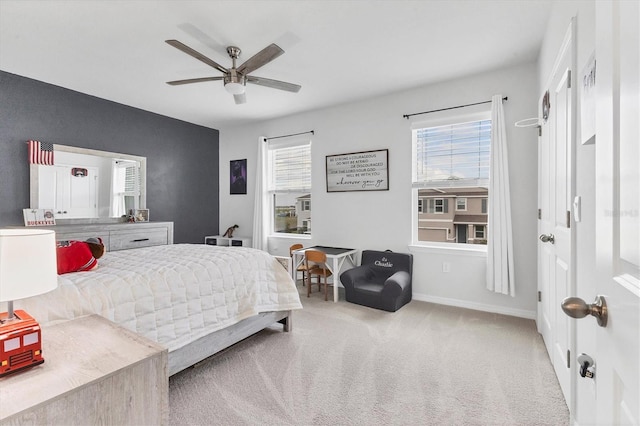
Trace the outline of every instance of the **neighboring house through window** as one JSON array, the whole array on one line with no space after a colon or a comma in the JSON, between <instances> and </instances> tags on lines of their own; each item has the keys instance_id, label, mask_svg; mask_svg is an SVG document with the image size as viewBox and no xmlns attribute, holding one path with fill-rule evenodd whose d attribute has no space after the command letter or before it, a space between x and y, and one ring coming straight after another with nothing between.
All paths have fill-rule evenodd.
<instances>
[{"instance_id":1,"label":"neighboring house through window","mask_svg":"<svg viewBox=\"0 0 640 426\"><path fill-rule=\"evenodd\" d=\"M271 201L270 212L272 212L271 231L276 234L311 234L311 141L305 140L296 142L280 143L269 143L267 163L268 189Z\"/></svg>"},{"instance_id":2,"label":"neighboring house through window","mask_svg":"<svg viewBox=\"0 0 640 426\"><path fill-rule=\"evenodd\" d=\"M491 132L490 110L473 116L453 118L446 123L438 122L437 124L423 123L413 126L413 197L418 199L418 210L414 212L413 229L413 240L415 244L434 243L451 243L486 244L487 208L488 196Z\"/></svg>"}]
</instances>

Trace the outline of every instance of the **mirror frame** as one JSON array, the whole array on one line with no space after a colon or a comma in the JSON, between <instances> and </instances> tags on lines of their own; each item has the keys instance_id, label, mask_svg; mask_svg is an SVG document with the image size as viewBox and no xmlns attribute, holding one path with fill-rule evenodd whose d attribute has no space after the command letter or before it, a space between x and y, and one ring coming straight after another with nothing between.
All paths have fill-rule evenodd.
<instances>
[{"instance_id":1,"label":"mirror frame","mask_svg":"<svg viewBox=\"0 0 640 426\"><path fill-rule=\"evenodd\" d=\"M92 149L53 144L53 148L54 152L65 152L111 158L138 161L140 165L140 209L146 209L146 187L147 161L146 157L98 150ZM73 224L115 223L123 222L122 217L100 217L97 218L56 219L56 225ZM39 169L36 164L30 164L30 208L38 208L39 174Z\"/></svg>"}]
</instances>

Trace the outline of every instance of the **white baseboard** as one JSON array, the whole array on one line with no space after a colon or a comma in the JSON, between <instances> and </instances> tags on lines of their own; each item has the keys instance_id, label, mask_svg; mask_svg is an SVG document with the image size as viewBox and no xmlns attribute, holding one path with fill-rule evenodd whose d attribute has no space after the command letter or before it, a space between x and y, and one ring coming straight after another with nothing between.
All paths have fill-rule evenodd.
<instances>
[{"instance_id":1,"label":"white baseboard","mask_svg":"<svg viewBox=\"0 0 640 426\"><path fill-rule=\"evenodd\" d=\"M411 297L415 300L438 304L463 308L481 311L512 316L529 319L536 320L537 315L536 311L531 311L519 309L515 309L501 306L491 305L455 299L413 293Z\"/></svg>"}]
</instances>

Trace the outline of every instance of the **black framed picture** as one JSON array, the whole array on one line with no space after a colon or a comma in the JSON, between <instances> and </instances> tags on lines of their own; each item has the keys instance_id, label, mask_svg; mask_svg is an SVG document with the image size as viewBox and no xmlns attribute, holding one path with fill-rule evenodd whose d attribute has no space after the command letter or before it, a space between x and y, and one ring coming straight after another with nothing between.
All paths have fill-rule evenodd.
<instances>
[{"instance_id":1,"label":"black framed picture","mask_svg":"<svg viewBox=\"0 0 640 426\"><path fill-rule=\"evenodd\" d=\"M240 160L230 160L230 194L247 194L247 159L242 159Z\"/></svg>"},{"instance_id":2,"label":"black framed picture","mask_svg":"<svg viewBox=\"0 0 640 426\"><path fill-rule=\"evenodd\" d=\"M326 156L326 174L327 192L366 191L374 191L389 190L388 155L388 149L382 149L382 150L359 152Z\"/></svg>"}]
</instances>

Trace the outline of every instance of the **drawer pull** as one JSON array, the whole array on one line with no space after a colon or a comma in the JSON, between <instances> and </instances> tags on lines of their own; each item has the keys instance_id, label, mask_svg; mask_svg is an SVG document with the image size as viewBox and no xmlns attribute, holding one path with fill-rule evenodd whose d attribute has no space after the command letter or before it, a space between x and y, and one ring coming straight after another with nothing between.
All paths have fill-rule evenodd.
<instances>
[{"instance_id":1,"label":"drawer pull","mask_svg":"<svg viewBox=\"0 0 640 426\"><path fill-rule=\"evenodd\" d=\"M131 241L133 242L138 242L149 241L149 238L142 238L140 239L135 239Z\"/></svg>"}]
</instances>

